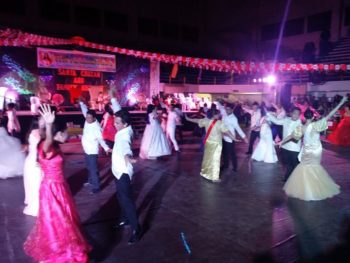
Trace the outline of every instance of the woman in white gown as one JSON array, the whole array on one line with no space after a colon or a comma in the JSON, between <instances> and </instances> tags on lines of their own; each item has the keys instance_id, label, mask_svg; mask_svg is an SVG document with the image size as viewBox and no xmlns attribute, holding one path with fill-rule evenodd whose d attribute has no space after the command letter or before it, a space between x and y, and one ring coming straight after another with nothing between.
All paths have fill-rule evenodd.
<instances>
[{"instance_id":1,"label":"woman in white gown","mask_svg":"<svg viewBox=\"0 0 350 263\"><path fill-rule=\"evenodd\" d=\"M147 124L145 129L143 135L140 148L140 157L143 159L155 159L158 157L169 155L171 154L171 149L169 143L163 130L161 126L159 118L154 105L148 105L147 110Z\"/></svg>"},{"instance_id":2,"label":"woman in white gown","mask_svg":"<svg viewBox=\"0 0 350 263\"><path fill-rule=\"evenodd\" d=\"M254 160L258 161L262 161L268 163L276 163L278 160L273 140L272 132L269 123L267 122L266 113L266 112L263 108L261 112L263 116L260 121L261 130L260 128L260 139L253 153L251 158Z\"/></svg>"},{"instance_id":3,"label":"woman in white gown","mask_svg":"<svg viewBox=\"0 0 350 263\"><path fill-rule=\"evenodd\" d=\"M315 200L321 200L332 197L340 193L340 188L332 179L321 165L322 149L322 145L320 139L320 132L326 130L328 126L327 123L328 119L340 108L343 103L347 101L347 97L344 97L337 107L328 114L327 117L315 122L312 121L314 113L309 109L305 111L304 116L306 120L306 124L303 126L299 126L293 134L284 139L281 143L282 144L291 139L301 139L303 136L303 144L302 149L299 155L300 164L296 167L287 181L283 188L288 196L307 201Z\"/></svg>"},{"instance_id":4,"label":"woman in white gown","mask_svg":"<svg viewBox=\"0 0 350 263\"><path fill-rule=\"evenodd\" d=\"M0 179L4 179L12 177L21 176L23 175L23 169L25 157L25 154L23 153L21 144L19 140L9 135L6 129L3 125L1 115L0 117Z\"/></svg>"},{"instance_id":5,"label":"woman in white gown","mask_svg":"<svg viewBox=\"0 0 350 263\"><path fill-rule=\"evenodd\" d=\"M33 216L37 216L39 208L39 190L42 176L41 171L40 165L37 161L37 146L41 139L38 122L36 120L32 125L31 131L29 135L28 142L29 143L28 148L28 154L25 160L24 167L24 171L23 175L25 195L25 202L26 206L23 211L24 214Z\"/></svg>"}]
</instances>

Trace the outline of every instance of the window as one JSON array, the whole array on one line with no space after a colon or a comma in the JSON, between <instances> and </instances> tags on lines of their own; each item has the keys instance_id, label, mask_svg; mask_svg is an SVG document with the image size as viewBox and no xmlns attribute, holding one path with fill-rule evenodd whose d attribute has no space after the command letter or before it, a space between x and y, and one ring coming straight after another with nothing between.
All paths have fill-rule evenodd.
<instances>
[{"instance_id":1,"label":"window","mask_svg":"<svg viewBox=\"0 0 350 263\"><path fill-rule=\"evenodd\" d=\"M1 4L0 12L3 13L13 14L20 15L25 15L26 11L26 4L24 0L10 0L8 1L3 1Z\"/></svg>"},{"instance_id":2,"label":"window","mask_svg":"<svg viewBox=\"0 0 350 263\"><path fill-rule=\"evenodd\" d=\"M179 27L177 24L169 22L162 22L160 25L160 34L162 38L176 40L179 38Z\"/></svg>"},{"instance_id":3,"label":"window","mask_svg":"<svg viewBox=\"0 0 350 263\"><path fill-rule=\"evenodd\" d=\"M308 22L307 31L310 32L314 32L318 31L329 30L331 25L331 15L332 15L330 11L322 13L321 13L309 16L308 16L307 20Z\"/></svg>"},{"instance_id":4,"label":"window","mask_svg":"<svg viewBox=\"0 0 350 263\"><path fill-rule=\"evenodd\" d=\"M68 3L61 2L56 0L46 1L48 0L41 0L40 3L40 16L48 20L55 21L65 22L69 23L70 21L70 7Z\"/></svg>"},{"instance_id":5,"label":"window","mask_svg":"<svg viewBox=\"0 0 350 263\"><path fill-rule=\"evenodd\" d=\"M261 32L261 39L264 40L270 40L278 38L280 28L280 24L269 24L271 25L266 25L262 27Z\"/></svg>"},{"instance_id":6,"label":"window","mask_svg":"<svg viewBox=\"0 0 350 263\"><path fill-rule=\"evenodd\" d=\"M346 7L345 10L345 14L344 25L349 26L350 24L350 7Z\"/></svg>"},{"instance_id":7,"label":"window","mask_svg":"<svg viewBox=\"0 0 350 263\"><path fill-rule=\"evenodd\" d=\"M109 28L117 31L126 32L128 31L128 16L124 14L122 14L115 12L109 11L105 11L104 16L104 24L106 28Z\"/></svg>"},{"instance_id":8,"label":"window","mask_svg":"<svg viewBox=\"0 0 350 263\"><path fill-rule=\"evenodd\" d=\"M97 8L82 6L75 6L74 10L75 20L76 24L84 26L100 27L100 10L97 9Z\"/></svg>"},{"instance_id":9,"label":"window","mask_svg":"<svg viewBox=\"0 0 350 263\"><path fill-rule=\"evenodd\" d=\"M138 21L138 30L140 34L151 36L158 36L158 24L157 20L153 19L145 18L139 18Z\"/></svg>"},{"instance_id":10,"label":"window","mask_svg":"<svg viewBox=\"0 0 350 263\"><path fill-rule=\"evenodd\" d=\"M182 34L182 39L186 41L193 42L198 42L199 40L199 32L198 28L191 26L182 26L181 30Z\"/></svg>"},{"instance_id":11,"label":"window","mask_svg":"<svg viewBox=\"0 0 350 263\"><path fill-rule=\"evenodd\" d=\"M304 33L304 18L300 18L298 19L293 19L286 22L284 30L284 36L290 36L302 34Z\"/></svg>"}]
</instances>

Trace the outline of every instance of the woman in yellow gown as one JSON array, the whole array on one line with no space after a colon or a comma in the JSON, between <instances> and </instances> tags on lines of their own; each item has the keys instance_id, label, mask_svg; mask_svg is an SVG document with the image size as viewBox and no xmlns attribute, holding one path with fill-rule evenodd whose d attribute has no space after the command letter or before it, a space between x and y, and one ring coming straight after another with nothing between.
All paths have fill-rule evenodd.
<instances>
[{"instance_id":1,"label":"woman in yellow gown","mask_svg":"<svg viewBox=\"0 0 350 263\"><path fill-rule=\"evenodd\" d=\"M214 182L220 182L220 167L222 147L222 138L223 134L224 134L230 137L235 141L237 141L235 137L228 129L223 123L220 119L220 114L218 110L214 109L210 109L208 112L207 118L202 119L198 119L190 118L187 115L185 120L195 123L199 125L199 127L204 127L207 135L205 141L204 155L203 157L200 175L205 178Z\"/></svg>"},{"instance_id":2,"label":"woman in yellow gown","mask_svg":"<svg viewBox=\"0 0 350 263\"><path fill-rule=\"evenodd\" d=\"M297 127L293 134L285 138L281 143L282 144L292 139L300 140L303 136L303 144L302 149L299 155L300 164L296 167L287 181L283 188L287 195L288 196L307 201L315 200L322 200L336 195L340 193L340 188L332 179L321 165L322 151L322 145L320 139L320 132L321 132L327 129L327 120L340 108L343 103L347 101L347 97L344 97L337 107L330 112L327 116L317 121L313 122L313 113L310 109L306 110L304 114L306 121L305 125Z\"/></svg>"}]
</instances>

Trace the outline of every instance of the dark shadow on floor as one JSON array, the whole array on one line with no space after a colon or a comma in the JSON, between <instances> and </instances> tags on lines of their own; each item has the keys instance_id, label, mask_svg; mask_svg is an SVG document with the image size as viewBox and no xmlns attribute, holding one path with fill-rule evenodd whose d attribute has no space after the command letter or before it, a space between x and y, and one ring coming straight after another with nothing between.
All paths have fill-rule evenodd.
<instances>
[{"instance_id":1,"label":"dark shadow on floor","mask_svg":"<svg viewBox=\"0 0 350 263\"><path fill-rule=\"evenodd\" d=\"M93 248L90 254L91 259L96 262L100 262L109 257L113 249L118 245L122 238L123 234L123 230L121 229L118 230L114 228L118 217L120 214L120 208L116 199L116 195L112 195L105 204L104 203L96 213L92 214L90 218L83 223L84 228L87 234L87 239L89 243Z\"/></svg>"},{"instance_id":2,"label":"dark shadow on floor","mask_svg":"<svg viewBox=\"0 0 350 263\"><path fill-rule=\"evenodd\" d=\"M74 197L81 189L82 189L84 184L87 180L87 173L86 169L82 169L75 173L70 176L71 177L66 178L67 182L70 187L71 192Z\"/></svg>"},{"instance_id":3,"label":"dark shadow on floor","mask_svg":"<svg viewBox=\"0 0 350 263\"><path fill-rule=\"evenodd\" d=\"M155 217L162 203L162 200L166 193L173 184L181 175L181 167L175 162L175 166L170 166L168 172L162 175L159 179L149 191L142 201L141 205L138 208L138 214L141 215L143 211L147 211L144 217L143 224L142 222L143 233L146 233L151 227Z\"/></svg>"}]
</instances>

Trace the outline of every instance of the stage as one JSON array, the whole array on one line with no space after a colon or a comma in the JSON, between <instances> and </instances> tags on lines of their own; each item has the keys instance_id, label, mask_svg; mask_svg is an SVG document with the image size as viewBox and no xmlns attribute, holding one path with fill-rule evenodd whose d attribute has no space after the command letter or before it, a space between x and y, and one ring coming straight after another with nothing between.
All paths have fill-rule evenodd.
<instances>
[{"instance_id":1,"label":"stage","mask_svg":"<svg viewBox=\"0 0 350 263\"><path fill-rule=\"evenodd\" d=\"M125 263L174 262L214 262L236 263L253 262L315 262L310 260L317 258L322 262L350 262L350 176L350 148L338 148L325 144L323 164L333 178L341 187L341 194L329 200L316 202L305 202L292 199L286 199L282 190L282 172L280 164L268 164L253 162L245 155L247 145L238 142L237 147L239 168L237 175L228 170L222 174L223 182L215 184L202 179L199 174L202 155L199 150L199 139L185 131L180 154L156 161L146 160L139 160L135 167L136 171L133 184L135 200L141 223L145 232L141 241L133 246L128 246L129 230L114 230L112 226L116 223L120 209L115 196L115 187L110 170L110 157L102 156L100 162L103 191L93 197L83 185L86 180L85 163L80 143L70 143L63 145L66 177L76 201L86 235L94 250L91 254L91 262L121 262ZM23 252L22 245L34 223L35 219L22 213L24 196L22 178L0 180L0 230L2 234L0 250L3 262L32 262ZM336 256L346 256L345 261L337 261Z\"/></svg>"}]
</instances>

